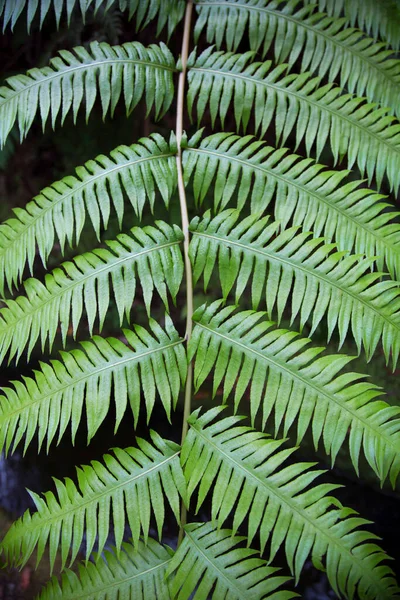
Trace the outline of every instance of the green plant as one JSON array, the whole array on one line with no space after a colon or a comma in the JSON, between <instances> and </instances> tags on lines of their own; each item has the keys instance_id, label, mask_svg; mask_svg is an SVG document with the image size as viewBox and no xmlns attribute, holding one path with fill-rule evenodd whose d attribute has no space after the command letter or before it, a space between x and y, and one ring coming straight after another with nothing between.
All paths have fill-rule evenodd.
<instances>
[{"instance_id":1,"label":"green plant","mask_svg":"<svg viewBox=\"0 0 400 600\"><path fill-rule=\"evenodd\" d=\"M387 600L400 595L393 573L366 522L331 495L337 485L314 482L322 472L291 456L309 431L316 447L321 443L333 463L344 446L357 473L364 458L382 484L389 478L394 487L400 470L400 409L382 400L382 389L346 368L352 357L328 352L297 332L308 327L311 337L325 335L340 346L349 339L369 361L381 346L387 361L395 367L400 353L400 227L393 207L377 189L388 186L395 196L400 187L400 131L399 116L400 64L389 47L348 26L356 24L398 48L400 35L397 3L319 2L332 16L320 13L308 2L269 0L168 0L70 1L0 0L4 28L26 15L28 27L42 23L53 5L57 24L63 16L116 6L141 29L157 18L157 30L183 37L179 61L163 42L146 47L135 41L112 47L103 42L60 52L47 67L9 78L0 89L0 140L3 145L17 123L22 142L36 118L55 127L82 110L88 119L97 101L105 118L124 102L128 116L142 100L158 119L172 109L176 97L176 128L167 139L157 133L90 161L70 176L49 186L0 227L0 286L4 305L0 312L0 360L27 360L38 343L50 352L56 338L66 347L86 321L91 338L3 390L0 405L0 445L7 453L36 439L48 449L71 429L72 442L81 421L86 418L89 444L115 402L115 430L130 405L135 426L143 406L149 419L155 403L161 403L168 418L178 423L177 403L184 388L182 445L162 439L154 430L129 449L116 448L99 462L77 468L77 482L55 480L56 492L32 496L38 509L15 522L0 545L7 564L23 566L35 550L39 562L48 545L51 568L60 550L62 567L71 566L84 545L85 566L80 566L80 576L65 568L60 583L54 576L40 598L191 598L267 598L284 600L295 596L288 578L269 565L282 547L295 584L308 557L325 572L338 596ZM57 242L61 252L79 247L85 223L91 224L100 246L61 264L41 279L26 278L27 269L33 274L38 255L45 268ZM191 410L191 396L207 379L236 414L230 417L217 403L209 411ZM160 539L168 505L181 527L177 552L149 536L152 522ZM123 330L116 338L99 337L111 304L115 304ZM168 312L175 301L186 315L186 334L180 337ZM113 241L99 242L112 214L123 231ZM202 277L210 301L194 310L194 286ZM168 210L179 197L181 224L156 220ZM183 131L185 103L199 126L189 140ZM146 326L134 325L138 293L140 287L147 316ZM154 224L131 227L125 216L130 205L137 219L154 214ZM212 500L208 523L186 523L202 507ZM192 24L196 44L216 44L188 56ZM167 314L160 324L151 317L154 304L161 301ZM368 179L370 189L340 168L342 163ZM248 400L251 425L243 425L236 412L245 407ZM103 551L111 530L115 539L115 552ZM314 161L322 155L337 168L332 171ZM131 528L131 542L123 542L126 521ZM263 432L272 421L275 438ZM186 190L193 190L193 206L186 200ZM274 138L275 148L257 138ZM209 289L220 286L219 301ZM200 126L217 130L208 137ZM224 132L226 122L237 130Z\"/></svg>"}]
</instances>

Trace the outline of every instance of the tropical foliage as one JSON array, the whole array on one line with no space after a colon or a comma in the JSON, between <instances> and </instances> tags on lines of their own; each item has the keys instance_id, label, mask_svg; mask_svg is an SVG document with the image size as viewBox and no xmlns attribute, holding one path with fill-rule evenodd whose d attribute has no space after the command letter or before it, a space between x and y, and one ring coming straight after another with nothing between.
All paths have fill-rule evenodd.
<instances>
[{"instance_id":1,"label":"tropical foliage","mask_svg":"<svg viewBox=\"0 0 400 600\"><path fill-rule=\"evenodd\" d=\"M79 128L98 110L103 120L112 119L119 109L160 121L147 136L94 157L43 190L0 225L0 361L17 365L22 374L0 391L0 449L6 454L38 444L49 452L64 437L73 443L82 422L86 425L88 445L105 421L115 433L125 417L135 430L159 408L178 433L173 442L145 425L128 448L115 447L102 457L76 469L76 478L54 479L54 487L42 495L31 492L35 508L15 521L0 544L5 564L22 568L34 555L37 565L48 551L51 578L39 598L145 599L253 599L288 600L294 597L306 562L325 572L337 597L386 600L400 597L394 571L368 521L340 502L327 472L301 459L301 448L311 440L313 461L328 457L333 468L340 454L347 457L356 478L366 466L377 483L396 485L400 469L400 407L384 401L384 391L364 374L348 370L355 354L368 363L381 353L394 371L400 356L400 224L394 204L400 188L400 60L395 56L400 44L400 12L395 0L381 2L269 0L0 0L2 31L24 26L30 32L50 26L67 28L94 15L116 11L135 23L131 39L118 46L96 41L60 51L45 65L8 77L0 88L0 145L22 143L37 123L61 136L68 119ZM165 37L146 46L134 36L134 28ZM176 545L164 544L166 521L174 522ZM118 324L112 335L101 334L112 314ZM41 362L28 376L24 373L39 350ZM83 250L85 238L98 240L92 248ZM196 395L200 390L206 406L201 409Z\"/></svg>"}]
</instances>

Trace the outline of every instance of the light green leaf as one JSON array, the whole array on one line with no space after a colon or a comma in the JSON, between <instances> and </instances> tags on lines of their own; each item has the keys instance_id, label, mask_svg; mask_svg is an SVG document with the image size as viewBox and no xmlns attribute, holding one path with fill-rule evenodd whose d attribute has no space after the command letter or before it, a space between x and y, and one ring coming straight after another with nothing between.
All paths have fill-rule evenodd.
<instances>
[{"instance_id":1,"label":"light green leaf","mask_svg":"<svg viewBox=\"0 0 400 600\"><path fill-rule=\"evenodd\" d=\"M353 465L358 474L359 459L361 451L382 483L389 474L393 487L400 471L400 408L377 399L382 393L378 387L363 380L366 376L340 371L352 360L348 355L320 355L324 348L309 347L311 340L301 337L294 331L273 328L273 323L265 320L266 313L251 311L235 311L234 307L221 308L221 302L217 301L206 307L199 308L194 315L195 326L189 346L189 359L195 356L194 381L197 390L213 370L213 395L223 385L223 402L234 391L235 412L242 398L250 387L250 408L253 426L257 415L261 412L263 429L274 409L275 436L282 429L285 437L297 423L297 444L301 443L307 429L311 429L315 447L322 441L326 452L331 455L332 465L347 436Z\"/></svg>"},{"instance_id":2,"label":"light green leaf","mask_svg":"<svg viewBox=\"0 0 400 600\"><path fill-rule=\"evenodd\" d=\"M168 144L159 134L154 134L149 138L143 138L131 146L120 146L111 152L109 157L102 155L77 168L75 176L68 176L46 188L28 204L25 209L19 208L14 209L15 216L0 225L0 293L4 293L5 283L9 289L19 284L27 262L31 273L37 249L45 266L56 239L63 253L66 243L72 246L79 243L87 214L99 239L102 228L107 228L112 205L121 225L124 214L124 194L128 198L136 213L140 218L147 200L153 212L156 192L160 193L165 204L167 206L177 184L176 165L176 149L174 139Z\"/></svg>"},{"instance_id":3,"label":"light green leaf","mask_svg":"<svg viewBox=\"0 0 400 600\"><path fill-rule=\"evenodd\" d=\"M98 557L95 563L89 562L79 565L79 574L65 568L61 576L61 582L54 576L39 595L38 600L77 600L75 599L117 600L132 598L136 600L147 600L151 598L163 600L169 600L170 596L165 576L167 568L171 560L172 553L168 547L165 547L148 537L147 543L139 542L136 548L130 543L123 543L121 552L116 556L115 550L111 552L106 550L103 557Z\"/></svg>"},{"instance_id":4,"label":"light green leaf","mask_svg":"<svg viewBox=\"0 0 400 600\"><path fill-rule=\"evenodd\" d=\"M176 226L172 227L158 220L156 227L148 226L142 228L134 227L129 234L120 234L116 240L107 242L108 249L102 248L78 256L72 261L64 263L46 276L44 284L33 278L27 280L24 285L26 295L5 301L5 308L0 309L0 362L8 352L9 359L15 356L19 357L26 347L29 356L39 337L43 348L47 341L51 349L59 326L64 347L69 326L74 337L85 308L90 335L96 320L101 331L110 301L110 291L113 292L121 323L125 313L128 320L136 290L137 280L141 283L145 305L148 313L155 288L168 308L167 289L174 300L179 289L183 274L183 263L179 246L183 237L181 230Z\"/></svg>"},{"instance_id":5,"label":"light green leaf","mask_svg":"<svg viewBox=\"0 0 400 600\"><path fill-rule=\"evenodd\" d=\"M164 493L179 523L179 495L185 500L185 484L179 461L179 445L163 439L152 431L152 444L137 437L138 448L114 449L114 455L104 455L103 462L93 461L90 466L84 466L77 469L78 485L68 478L62 482L54 478L57 494L48 492L42 497L30 492L38 511L32 514L28 511L11 526L2 542L0 548L8 565L24 566L33 552L37 548L37 565L41 559L46 545L49 544L50 570L54 567L56 552L60 549L62 568L66 565L69 555L69 566L75 560L82 544L85 525L86 543L85 557L87 561L95 544L99 555L103 551L109 532L113 530L117 550L121 549L126 519L130 527L134 546L139 548L139 539L142 534L146 544L149 532L151 515L154 515L160 537L165 515Z\"/></svg>"},{"instance_id":6,"label":"light green leaf","mask_svg":"<svg viewBox=\"0 0 400 600\"><path fill-rule=\"evenodd\" d=\"M381 273L369 271L374 260L336 251L334 244L323 244L322 238L310 238L310 233L300 232L294 227L278 233L279 223L268 223L268 218L255 215L239 220L241 214L236 210L225 210L212 220L208 212L201 221L197 216L191 223L192 238L190 252L195 282L203 274L206 287L217 263L224 300L235 285L236 289L236 301L240 298L250 281L253 308L257 309L262 297L266 300L267 311L270 316L276 312L279 322L286 307L291 307L291 323L299 315L301 329L308 320L312 325L312 333L326 315L329 339L334 330L338 329L341 346L348 335L352 334L359 350L363 347L369 360L381 339L387 362L391 354L394 367L400 354L400 290L397 282L383 278Z\"/></svg>"},{"instance_id":7,"label":"light green leaf","mask_svg":"<svg viewBox=\"0 0 400 600\"><path fill-rule=\"evenodd\" d=\"M282 441L270 439L266 435L239 424L241 418L231 417L211 423L221 410L214 409L199 418L197 410L189 419L190 430L182 448L181 459L188 486L189 498L199 485L197 511L208 493L212 493L212 518L220 528L233 513L233 533L242 525L247 530L248 544L258 533L262 551L269 540L270 562L283 545L289 566L297 581L304 563L310 554L315 566L325 563L328 578L338 597L342 594L350 598L385 600L396 597L399 591L391 570L383 561L388 557L374 542L377 536L359 528L367 522L356 516L348 516L355 512L344 508L337 499L327 495L337 486L325 483L308 487L322 472L310 469L310 463L285 463L294 449L282 449Z\"/></svg>"},{"instance_id":8,"label":"light green leaf","mask_svg":"<svg viewBox=\"0 0 400 600\"><path fill-rule=\"evenodd\" d=\"M379 187L386 174L396 195L400 186L400 123L388 114L388 109L379 107L351 94L344 94L341 89L332 84L322 85L319 77L311 78L310 73L287 74L287 66L282 64L271 70L271 62L252 62L253 52L235 55L231 53L213 52L210 47L196 59L193 53L190 59L188 77L189 82L188 105L190 114L196 104L198 120L202 119L205 109L209 108L213 124L219 115L223 128L226 114L232 102L237 128L246 129L250 116L254 116L255 132L263 136L273 121L275 126L277 144L284 145L290 133L294 132L297 146L304 141L308 156L314 147L318 159L328 140L336 164L346 155L349 169L356 163L362 175L367 174L370 182L375 177Z\"/></svg>"},{"instance_id":9,"label":"light green leaf","mask_svg":"<svg viewBox=\"0 0 400 600\"><path fill-rule=\"evenodd\" d=\"M223 598L227 600L242 600L246 597L256 600L268 599L279 600L287 600L299 596L295 593L276 589L288 582L288 577L275 575L278 569L269 567L266 561L257 556L259 552L253 549L243 547L244 537L234 536L232 530L222 529L217 529L210 523L190 523L184 527L185 535L182 543L168 565L168 575L172 575L170 587L172 598L182 600L193 598L197 600L219 600Z\"/></svg>"}]
</instances>

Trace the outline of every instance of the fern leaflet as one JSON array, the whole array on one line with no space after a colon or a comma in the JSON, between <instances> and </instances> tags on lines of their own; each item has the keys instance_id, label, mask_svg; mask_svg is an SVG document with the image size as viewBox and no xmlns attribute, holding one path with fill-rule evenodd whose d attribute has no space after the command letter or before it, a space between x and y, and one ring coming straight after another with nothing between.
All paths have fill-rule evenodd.
<instances>
[{"instance_id":1,"label":"fern leaflet","mask_svg":"<svg viewBox=\"0 0 400 600\"><path fill-rule=\"evenodd\" d=\"M323 166L282 149L277 150L249 136L244 137L220 133L207 137L198 144L196 138L190 141L183 153L183 159L186 183L192 176L196 204L201 204L212 186L214 190L214 209L216 213L225 208L235 194L239 211L248 202L252 213L263 213L274 198L274 215L284 228L291 222L324 237L326 241L336 241L339 250L348 250L376 257L378 269L382 270L386 265L393 279L400 277L400 225L394 221L399 213L387 210L391 205L381 202L382 196L364 187L360 188L357 181L340 185L346 175L346 171L326 171Z\"/></svg>"},{"instance_id":2,"label":"fern leaflet","mask_svg":"<svg viewBox=\"0 0 400 600\"><path fill-rule=\"evenodd\" d=\"M255 132L263 136L275 116L275 124L277 143L283 145L291 132L295 129L296 147L303 139L309 155L314 145L318 159L329 137L331 149L336 163L347 155L350 169L356 162L362 174L366 172L370 181L375 177L379 187L385 174L388 178L392 189L397 193L400 186L400 123L388 114L388 109L379 107L351 94L343 94L341 89L330 83L322 86L319 77L310 78L309 73L287 74L287 65L280 65L271 70L271 62L250 62L254 55L250 52L235 55L231 53L213 52L209 47L196 60L193 52L189 65L188 79L190 84L188 92L188 107L191 114L196 103L198 121L202 119L205 109L209 107L213 124L218 114L223 127L226 115L232 100L237 128L241 127L245 130L251 117L254 116Z\"/></svg>"},{"instance_id":3,"label":"fern leaflet","mask_svg":"<svg viewBox=\"0 0 400 600\"><path fill-rule=\"evenodd\" d=\"M20 208L14 209L15 216L0 225L0 293L4 293L5 283L9 289L20 283L27 262L31 273L37 248L44 266L57 238L63 254L66 241L71 247L79 242L87 213L98 238L102 229L107 227L112 205L117 215L121 226L124 213L124 192L133 207L136 214L141 217L144 206L147 200L153 212L157 190L167 207L176 185L176 167L174 138L169 145L159 134L154 134L149 138L144 138L130 147L121 146L112 151L109 157L101 155L76 169L76 176L68 176L46 188L27 205L25 209Z\"/></svg>"},{"instance_id":4,"label":"fern leaflet","mask_svg":"<svg viewBox=\"0 0 400 600\"><path fill-rule=\"evenodd\" d=\"M52 346L59 324L64 347L70 322L75 335L85 307L90 334L97 318L101 331L110 301L110 287L113 291L121 323L125 312L128 320L136 290L136 278L141 282L145 304L148 312L155 287L167 308L167 288L174 299L179 289L183 273L183 264L179 246L182 240L182 233L177 226L172 227L158 220L157 227L132 228L130 235L120 234L116 241L107 241L108 249L100 248L77 257L72 261L64 263L46 276L45 285L35 278L28 279L23 286L27 295L5 301L6 307L0 310L0 361L9 353L9 359L17 355L17 360L27 345L29 355L40 335L42 346L47 342Z\"/></svg>"},{"instance_id":5,"label":"fern leaflet","mask_svg":"<svg viewBox=\"0 0 400 600\"><path fill-rule=\"evenodd\" d=\"M225 402L235 387L234 400L235 412L249 385L250 389L250 407L253 424L261 407L263 429L274 408L275 435L282 428L284 437L297 420L297 444L301 443L307 428L311 428L316 448L322 437L325 450L330 455L333 463L349 432L349 447L353 465L358 474L359 457L362 448L370 466L383 483L389 472L393 487L400 470L400 408L375 399L382 394L377 387L364 381L358 381L364 377L356 373L338 374L342 368L350 362L351 358L345 355L332 355L319 357L323 349L307 347L311 341L290 330L272 329L273 323L264 320L265 312L243 311L233 314L235 307L226 307L221 310L221 302L216 301L207 308L200 308L193 314L196 324L189 346L189 359L196 355L195 368L195 385L197 390L213 369L213 395L223 382L223 401Z\"/></svg>"},{"instance_id":6,"label":"fern leaflet","mask_svg":"<svg viewBox=\"0 0 400 600\"><path fill-rule=\"evenodd\" d=\"M297 580L305 561L310 553L315 564L321 568L325 557L327 576L336 593L353 599L357 588L359 597L375 600L386 600L399 592L390 567L381 564L387 556L373 541L377 536L358 528L366 523L364 519L351 515L355 512L345 508L334 498L328 495L336 486L332 484L320 484L307 489L322 471L310 470L309 463L294 463L282 467L294 449L281 449L282 441L269 439L266 435L245 426L238 426L242 418L232 417L209 424L220 412L222 408L214 408L199 418L197 410L189 419L190 430L182 448L181 461L187 481L189 498L198 486L197 511L203 503L205 495L212 490L212 518L220 528L233 510L233 531L236 532L247 516L248 543L259 533L262 549L270 538L270 562L284 541L287 560L290 568Z\"/></svg>"},{"instance_id":7,"label":"fern leaflet","mask_svg":"<svg viewBox=\"0 0 400 600\"><path fill-rule=\"evenodd\" d=\"M218 50L224 41L229 51L236 51L248 26L250 47L264 57L272 45L276 64L281 64L287 62L291 68L301 57L301 72L310 71L333 82L338 74L340 85L359 96L366 96L369 101L390 107L395 114L400 115L398 98L400 93L400 61L392 57L392 50L385 50L385 44L375 42L356 29L343 27L345 20L335 19L321 13L316 13L313 6L299 6L299 0L290 0L284 3L266 0L195 0L199 16L196 25L197 38L203 28L207 26L207 42L216 43Z\"/></svg>"},{"instance_id":8,"label":"fern leaflet","mask_svg":"<svg viewBox=\"0 0 400 600\"><path fill-rule=\"evenodd\" d=\"M103 456L104 464L93 460L90 466L84 466L77 469L78 486L70 479L65 479L64 483L55 479L57 496L48 491L43 498L30 492L38 511L32 514L28 511L18 520L14 522L4 538L0 547L8 564L23 566L37 547L37 564L41 560L46 544L49 543L50 568L53 569L57 551L60 547L63 568L71 551L70 564L74 561L82 543L85 524L86 542L85 556L87 561L96 542L98 554L102 552L110 530L110 518L112 517L116 549L121 549L126 517L129 523L134 544L137 548L142 533L146 544L149 532L151 513L154 515L160 537L165 514L164 493L179 523L179 494L185 500L185 483L179 462L179 446L163 439L156 433L151 432L152 444L137 437L138 448L114 449L114 455Z\"/></svg>"},{"instance_id":9,"label":"fern leaflet","mask_svg":"<svg viewBox=\"0 0 400 600\"><path fill-rule=\"evenodd\" d=\"M95 563L89 562L79 565L79 577L71 570L65 569L61 576L61 584L54 575L37 599L39 600L71 600L96 598L96 600L117 600L121 598L135 598L135 600L147 600L151 598L157 598L166 600L170 598L168 584L165 577L167 568L171 560L172 553L168 547L165 547L148 537L147 544L140 540L136 548L130 543L122 543L122 549L116 557L115 552L104 551L104 558L98 557Z\"/></svg>"},{"instance_id":10,"label":"fern leaflet","mask_svg":"<svg viewBox=\"0 0 400 600\"><path fill-rule=\"evenodd\" d=\"M170 420L171 406L175 407L181 387L184 383L186 375L186 360L182 342L166 314L166 331L162 329L154 320L150 320L151 334L138 325L132 330L123 330L129 346L114 338L106 339L96 336L90 341L81 343L81 349L63 352L61 361L55 360L50 364L41 363L41 370L35 372L35 377L12 382L13 387L3 388L0 398L0 448L8 452L13 443L13 451L23 438L25 452L37 430L39 450L45 438L48 450L58 430L58 443L70 423L73 442L85 407L89 443L108 413L111 397L114 397L116 411L115 432L118 427L129 402L133 413L135 426L139 418L140 404L140 389L144 392L147 416L149 420L157 394Z\"/></svg>"},{"instance_id":11,"label":"fern leaflet","mask_svg":"<svg viewBox=\"0 0 400 600\"><path fill-rule=\"evenodd\" d=\"M258 552L250 548L237 547L246 538L232 535L232 531L224 529L217 530L209 523L191 523L185 526L185 537L169 564L168 569L168 574L176 574L170 585L172 598L189 598L196 588L195 600L218 600L222 598L226 600L242 600L246 597L256 600L277 598L274 592L288 581L287 577L275 575L277 569L268 566L265 561L256 556ZM279 600L287 600L297 597L297 593L280 591L278 596Z\"/></svg>"},{"instance_id":12,"label":"fern leaflet","mask_svg":"<svg viewBox=\"0 0 400 600\"><path fill-rule=\"evenodd\" d=\"M72 51L61 50L58 57L52 59L48 67L28 71L26 75L17 75L7 79L4 86L0 87L0 147L2 147L15 122L18 123L21 140L26 136L38 111L44 127L50 117L53 129L59 115L62 123L71 110L75 121L83 101L86 109L86 119L88 119L98 94L100 98L104 117L109 112L113 115L116 105L123 94L127 113L132 111L144 94L148 112L155 106L156 117L162 116L169 107L174 97L173 74L175 70L174 58L165 44L157 45L153 44L146 48L138 42L127 43L121 46L110 46L105 43L93 42L90 46L90 52L82 47L77 47Z\"/></svg>"}]
</instances>

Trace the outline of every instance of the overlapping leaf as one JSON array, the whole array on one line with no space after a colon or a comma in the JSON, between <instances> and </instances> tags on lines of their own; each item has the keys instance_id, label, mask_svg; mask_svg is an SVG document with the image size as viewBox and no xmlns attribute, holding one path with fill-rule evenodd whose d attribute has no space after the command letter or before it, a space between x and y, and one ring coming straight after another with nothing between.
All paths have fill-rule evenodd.
<instances>
[{"instance_id":1,"label":"overlapping leaf","mask_svg":"<svg viewBox=\"0 0 400 600\"><path fill-rule=\"evenodd\" d=\"M311 428L315 447L322 439L326 453L331 455L333 465L337 454L347 437L352 461L357 473L360 454L363 450L368 463L383 483L389 473L394 487L400 468L400 408L376 399L382 392L374 385L361 380L365 377L357 373L339 373L352 359L345 355L332 355L320 357L323 348L309 347L310 339L300 337L293 331L273 328L273 323L265 320L265 313L252 311L241 311L234 315L235 307L221 308L221 302L217 301L209 306L198 309L194 315L195 325L189 347L189 358L195 357L195 385L197 390L213 369L213 394L223 383L223 402L234 389L235 412L246 392L250 387L250 407L253 423L257 414L261 411L263 428L274 409L275 435L282 427L284 437L297 423L297 443L301 442L307 429Z\"/></svg>"},{"instance_id":2,"label":"overlapping leaf","mask_svg":"<svg viewBox=\"0 0 400 600\"><path fill-rule=\"evenodd\" d=\"M375 0L320 0L317 3L313 0L304 0L304 4L318 4L320 11L325 11L331 16L340 17L343 11L347 22L352 26L357 25L375 38L381 38L387 41L389 45L398 50L400 46L400 8L397 0L383 0L379 2L375 2Z\"/></svg>"},{"instance_id":3,"label":"overlapping leaf","mask_svg":"<svg viewBox=\"0 0 400 600\"><path fill-rule=\"evenodd\" d=\"M376 536L360 528L367 522L354 515L354 511L345 508L334 498L327 495L337 486L329 484L310 485L322 471L311 470L309 463L285 463L294 449L282 449L282 441L270 439L266 435L245 426L238 426L242 418L232 417L210 423L222 410L216 407L199 418L197 411L188 419L191 427L181 451L181 460L188 485L189 498L198 487L197 511L202 505L207 494L212 492L212 518L220 527L233 512L233 532L242 524L248 531L248 544L258 533L262 549L270 541L270 561L283 545L289 566L297 580L305 562L310 554L315 565L326 570L330 583L338 596L375 600L385 600L399 597L399 590L390 568L384 562L386 555L375 543Z\"/></svg>"},{"instance_id":4,"label":"overlapping leaf","mask_svg":"<svg viewBox=\"0 0 400 600\"><path fill-rule=\"evenodd\" d=\"M271 62L252 62L253 52L238 54L214 52L209 47L196 60L194 52L190 59L188 101L189 112L196 105L198 120L202 119L205 109L209 107L212 123L219 115L223 127L226 115L232 103L237 127L245 129L253 117L255 132L263 136L271 123L275 125L277 142L282 146L293 131L297 145L304 140L308 155L314 146L318 159L328 140L336 163L346 154L349 168L356 163L362 174L366 173L370 181L375 177L379 187L385 174L396 194L400 185L400 123L389 115L388 111L351 94L344 94L341 89L332 84L322 85L318 77L312 78L309 73L287 74L287 65L281 65L271 70Z\"/></svg>"},{"instance_id":5,"label":"overlapping leaf","mask_svg":"<svg viewBox=\"0 0 400 600\"><path fill-rule=\"evenodd\" d=\"M394 367L400 352L400 290L397 282L382 278L380 273L369 271L374 260L336 251L334 244L323 244L322 238L310 238L310 233L298 232L297 227L289 228L278 235L279 223L268 224L268 217L261 218L256 214L240 220L240 213L236 210L225 210L212 220L208 212L201 221L197 216L191 223L192 239L190 251L195 282L203 274L206 287L216 264L218 268L224 299L236 286L236 300L240 298L250 281L253 308L257 308L264 296L269 316L276 310L279 322L286 306L291 305L291 323L299 314L301 327L310 319L313 332L326 314L329 338L336 328L340 333L340 346L351 332L359 350L363 346L369 360L381 339L387 362L391 354Z\"/></svg>"},{"instance_id":6,"label":"overlapping leaf","mask_svg":"<svg viewBox=\"0 0 400 600\"><path fill-rule=\"evenodd\" d=\"M183 263L179 246L183 237L181 230L158 221L155 227L133 228L129 234L120 234L115 241L107 241L108 249L100 248L76 257L73 261L64 263L46 276L44 284L33 278L27 280L24 285L26 295L5 301L5 308L0 310L0 361L8 353L10 359L15 356L19 357L27 345L29 355L39 337L43 347L47 341L51 348L59 326L64 346L69 326L74 336L85 308L90 334L97 319L101 331L110 301L110 290L112 290L121 322L125 313L128 320L135 295L137 279L141 284L145 304L148 312L155 288L166 306L168 306L167 289L175 299L183 274Z\"/></svg>"},{"instance_id":7,"label":"overlapping leaf","mask_svg":"<svg viewBox=\"0 0 400 600\"><path fill-rule=\"evenodd\" d=\"M74 561L81 546L85 531L85 555L87 561L95 544L100 555L112 528L117 550L121 547L126 520L132 532L133 544L138 548L140 535L147 542L151 515L154 514L159 536L165 517L165 494L177 521L179 521L179 495L185 500L185 483L179 461L179 445L163 439L152 431L152 444L137 437L138 448L114 449L114 455L103 455L103 462L93 461L90 466L84 466L77 469L78 486L69 477L62 482L55 479L57 494L48 492L42 497L30 492L38 511L32 514L28 511L11 526L2 542L0 548L9 565L24 565L36 547L37 553L37 562L41 561L45 547L48 542L50 569L54 567L56 552L60 549L63 569L70 554L69 565Z\"/></svg>"},{"instance_id":8,"label":"overlapping leaf","mask_svg":"<svg viewBox=\"0 0 400 600\"><path fill-rule=\"evenodd\" d=\"M37 249L45 266L56 239L63 253L66 242L71 246L79 243L87 213L98 238L102 229L107 227L112 206L116 213L121 224L124 213L124 194L128 198L136 214L141 217L146 200L153 211L156 194L159 190L166 207L176 186L176 177L175 142L173 137L169 145L159 134L154 134L150 137L141 139L138 143L131 146L119 146L108 156L101 155L76 169L76 175L66 177L46 188L27 205L25 209L20 208L14 209L15 216L0 225L0 293L4 292L5 283L10 288L20 282L27 263L31 272Z\"/></svg>"},{"instance_id":9,"label":"overlapping leaf","mask_svg":"<svg viewBox=\"0 0 400 600\"><path fill-rule=\"evenodd\" d=\"M244 537L234 536L232 530L222 529L217 529L209 523L191 523L185 526L185 536L182 543L168 565L168 574L173 574L170 587L172 598L182 600L193 598L197 600L205 600L209 598L213 600L242 600L246 597L256 600L266 599L285 600L297 597L295 593L277 589L288 581L288 577L275 575L278 569L267 566L266 561L256 556L259 552L250 548L243 548L241 543L246 539ZM194 596L190 595L195 592Z\"/></svg>"},{"instance_id":10,"label":"overlapping leaf","mask_svg":"<svg viewBox=\"0 0 400 600\"><path fill-rule=\"evenodd\" d=\"M313 231L315 235L323 235L328 242L334 240L340 250L353 250L371 257L376 256L378 269L382 270L386 266L393 279L400 277L400 225L394 221L399 213L387 211L389 204L381 201L383 197L369 189L359 186L360 181L342 184L346 171L328 171L321 165L293 154L284 149L276 150L262 142L256 141L250 136L242 137L227 133L218 133L203 139L199 145L195 137L183 152L184 171L187 183L192 176L195 199L200 205L213 184L214 190L214 209L216 213L226 207L232 197L237 197L237 206L240 210L245 204L249 204L252 213L263 213L274 199L275 218L285 227L290 223Z\"/></svg>"},{"instance_id":11,"label":"overlapping leaf","mask_svg":"<svg viewBox=\"0 0 400 600\"><path fill-rule=\"evenodd\" d=\"M68 569L64 570L61 576L61 584L54 575L39 596L37 600L75 600L79 598L94 598L98 600L117 600L133 598L137 600L149 600L150 598L166 600L170 598L168 586L165 575L168 566L171 560L172 552L151 538L148 538L147 543L139 542L136 548L130 543L123 543L121 552L116 557L115 552L105 551L104 558L99 558L95 563L89 562L79 565L79 578L75 572Z\"/></svg>"},{"instance_id":12,"label":"overlapping leaf","mask_svg":"<svg viewBox=\"0 0 400 600\"><path fill-rule=\"evenodd\" d=\"M291 67L301 59L301 72L310 71L333 82L338 77L340 85L359 96L366 96L368 100L391 108L393 113L400 115L399 95L400 91L400 60L393 58L393 51L385 49L385 45L365 36L360 30L344 27L345 19L332 18L322 13L314 12L314 5L304 7L296 0L282 2L275 0L195 0L199 16L196 23L197 36L206 26L208 43L216 43L219 50L225 44L229 51L236 51L247 29L249 30L248 38L251 49L265 56L272 46L276 63L288 63Z\"/></svg>"},{"instance_id":13,"label":"overlapping leaf","mask_svg":"<svg viewBox=\"0 0 400 600\"><path fill-rule=\"evenodd\" d=\"M23 381L11 382L13 387L3 388L0 397L0 449L8 452L12 444L13 450L23 439L25 451L37 432L39 449L46 439L47 450L57 434L59 442L70 424L73 442L85 408L89 442L107 415L113 396L116 410L115 427L116 431L125 412L129 401L136 425L138 420L142 393L145 400L147 416L149 420L158 393L169 420L172 406L175 407L181 387L186 378L186 359L182 342L167 314L165 331L154 320L150 321L151 333L138 325L132 330L123 330L128 344L114 338L106 339L96 336L90 341L82 343L80 349L62 353L62 360L53 360L50 364L42 363L40 371L36 371L34 378L24 377Z\"/></svg>"},{"instance_id":14,"label":"overlapping leaf","mask_svg":"<svg viewBox=\"0 0 400 600\"><path fill-rule=\"evenodd\" d=\"M39 69L32 69L25 75L11 76L0 89L0 146L4 145L5 141L15 122L18 123L21 140L26 136L36 115L39 114L43 125L49 120L54 128L59 116L62 124L71 111L75 120L81 106L85 105L86 120L89 117L97 96L101 99L103 118L109 111L112 115L119 100L123 97L128 114L145 94L148 113L154 105L156 117L162 116L170 106L174 96L173 74L175 70L175 62L173 56L165 44L156 45L152 44L147 48L138 42L125 43L121 46L111 46L105 43L92 42L89 51L82 47L76 47L72 51L60 50L58 57L52 59L49 66Z\"/></svg>"}]
</instances>

